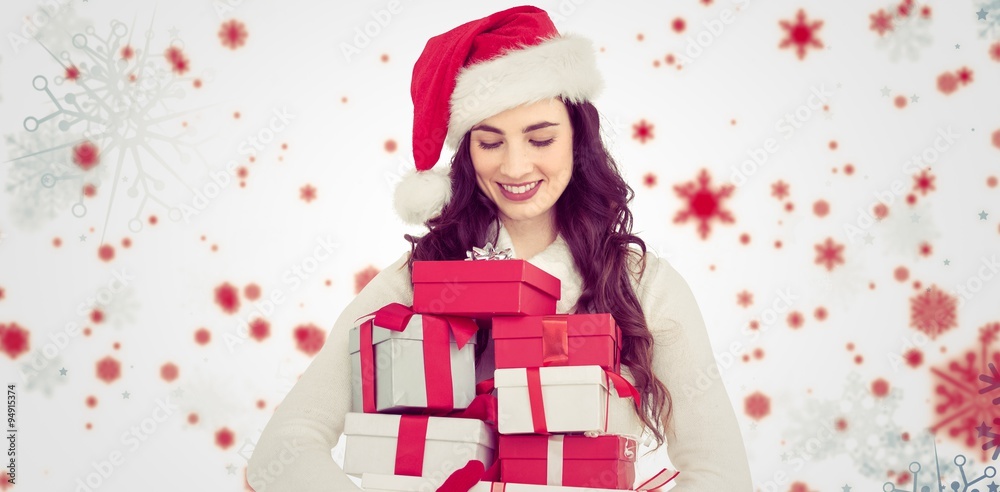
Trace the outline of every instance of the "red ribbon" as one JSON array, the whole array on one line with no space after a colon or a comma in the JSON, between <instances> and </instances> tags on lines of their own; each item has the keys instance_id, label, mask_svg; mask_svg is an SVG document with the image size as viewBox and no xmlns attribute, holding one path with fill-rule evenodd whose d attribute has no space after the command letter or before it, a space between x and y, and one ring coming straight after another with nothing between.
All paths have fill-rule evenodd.
<instances>
[{"instance_id":1,"label":"red ribbon","mask_svg":"<svg viewBox=\"0 0 1000 492\"><path fill-rule=\"evenodd\" d=\"M539 368L526 368L527 385L529 396L529 402L534 432L536 434L549 434L547 430L544 406L540 377Z\"/></svg>"},{"instance_id":2,"label":"red ribbon","mask_svg":"<svg viewBox=\"0 0 1000 492\"><path fill-rule=\"evenodd\" d=\"M569 360L568 351L568 332L567 327L568 323L566 315L558 316L544 316L542 319L542 338L543 366L563 366L567 364Z\"/></svg>"},{"instance_id":3,"label":"red ribbon","mask_svg":"<svg viewBox=\"0 0 1000 492\"><path fill-rule=\"evenodd\" d=\"M679 473L678 471L670 469L662 469L651 477L635 488L635 490L640 492L656 490L673 480Z\"/></svg>"},{"instance_id":4,"label":"red ribbon","mask_svg":"<svg viewBox=\"0 0 1000 492\"><path fill-rule=\"evenodd\" d=\"M619 374L608 370L603 370L613 385L619 397L632 399L637 409L641 411L641 401L640 396L636 388Z\"/></svg>"},{"instance_id":5,"label":"red ribbon","mask_svg":"<svg viewBox=\"0 0 1000 492\"><path fill-rule=\"evenodd\" d=\"M463 348L478 330L478 325L470 318L454 316L442 316L422 314L423 338L424 372L426 384L427 404L429 408L450 408L454 406L454 399L450 359L450 344L449 333L453 334L459 349ZM400 332L404 330L415 313L411 308L398 303L391 303L366 316L375 315L374 319L365 321L360 328L360 348L363 412L368 413L376 413L374 351L372 344L372 331L374 325L394 331Z\"/></svg>"},{"instance_id":6,"label":"red ribbon","mask_svg":"<svg viewBox=\"0 0 1000 492\"><path fill-rule=\"evenodd\" d=\"M424 453L429 417L425 416L404 415L400 417L394 471L394 475L422 476Z\"/></svg>"},{"instance_id":7,"label":"red ribbon","mask_svg":"<svg viewBox=\"0 0 1000 492\"><path fill-rule=\"evenodd\" d=\"M535 434L548 435L544 405L539 368L525 368L530 409L533 427ZM604 372L608 380L615 389L618 397L632 399L637 409L641 411L641 400L637 389L620 375L605 369Z\"/></svg>"}]
</instances>

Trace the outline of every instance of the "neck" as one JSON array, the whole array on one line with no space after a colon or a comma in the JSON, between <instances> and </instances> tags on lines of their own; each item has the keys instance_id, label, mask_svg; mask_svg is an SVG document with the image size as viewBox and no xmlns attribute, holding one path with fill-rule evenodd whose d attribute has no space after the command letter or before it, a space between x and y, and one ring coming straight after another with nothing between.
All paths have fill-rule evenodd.
<instances>
[{"instance_id":1,"label":"neck","mask_svg":"<svg viewBox=\"0 0 1000 492\"><path fill-rule=\"evenodd\" d=\"M513 246L518 258L529 259L546 248L555 241L557 234L553 210L548 213L527 220L514 220L501 216L501 220L511 239Z\"/></svg>"}]
</instances>

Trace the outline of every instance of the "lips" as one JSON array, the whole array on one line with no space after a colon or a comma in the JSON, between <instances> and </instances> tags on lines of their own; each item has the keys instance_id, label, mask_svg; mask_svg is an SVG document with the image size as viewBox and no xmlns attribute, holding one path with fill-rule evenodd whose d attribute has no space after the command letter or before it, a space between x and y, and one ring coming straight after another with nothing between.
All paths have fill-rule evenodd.
<instances>
[{"instance_id":1,"label":"lips","mask_svg":"<svg viewBox=\"0 0 1000 492\"><path fill-rule=\"evenodd\" d=\"M513 185L497 183L502 195L507 199L511 201L524 201L533 197L541 186L542 180L529 182Z\"/></svg>"}]
</instances>

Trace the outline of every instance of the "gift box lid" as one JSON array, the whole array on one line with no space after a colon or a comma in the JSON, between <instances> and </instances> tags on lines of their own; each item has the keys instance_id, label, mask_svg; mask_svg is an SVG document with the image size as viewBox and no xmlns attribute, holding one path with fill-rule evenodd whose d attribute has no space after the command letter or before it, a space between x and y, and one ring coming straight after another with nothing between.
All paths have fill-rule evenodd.
<instances>
[{"instance_id":1,"label":"gift box lid","mask_svg":"<svg viewBox=\"0 0 1000 492\"><path fill-rule=\"evenodd\" d=\"M617 339L619 347L621 343L620 329L610 313L597 313L593 314L569 314L518 316L498 316L493 318L491 335L493 339L523 338L542 337L542 318L566 318L566 331L568 336L598 336L602 335L611 336Z\"/></svg>"},{"instance_id":2,"label":"gift box lid","mask_svg":"<svg viewBox=\"0 0 1000 492\"><path fill-rule=\"evenodd\" d=\"M486 424L482 420L463 418L441 417L428 417L426 440L464 442L478 442L491 449L496 449L496 437ZM345 417L344 435L362 435L374 437L388 437L393 438L398 437L399 423L402 416L389 414L364 413L348 412Z\"/></svg>"},{"instance_id":3,"label":"gift box lid","mask_svg":"<svg viewBox=\"0 0 1000 492\"><path fill-rule=\"evenodd\" d=\"M624 436L608 435L593 437L582 435L564 435L562 452L564 460L589 459L597 460L601 459L634 462L636 458L637 444L635 440ZM499 441L498 459L536 459L545 460L548 456L549 436L531 435L500 435Z\"/></svg>"},{"instance_id":4,"label":"gift box lid","mask_svg":"<svg viewBox=\"0 0 1000 492\"><path fill-rule=\"evenodd\" d=\"M606 377L602 367L595 365L587 365L585 366L553 366L539 368L539 377L542 385L574 385L597 384L606 389ZM495 369L494 374L495 388L516 387L527 387L527 369L521 368L509 368L505 369Z\"/></svg>"},{"instance_id":5,"label":"gift box lid","mask_svg":"<svg viewBox=\"0 0 1000 492\"><path fill-rule=\"evenodd\" d=\"M415 340L419 341L423 340L424 327L423 320L423 316L419 314L414 314L409 320L403 331L396 331L373 325L372 336L372 345L377 344L390 339L405 340ZM349 331L349 353L357 353L360 349L360 326L370 320L374 320L374 316L368 316L358 321ZM452 343L456 343L454 335L449 329L449 339ZM476 342L476 337L474 336L465 343L474 345Z\"/></svg>"},{"instance_id":6,"label":"gift box lid","mask_svg":"<svg viewBox=\"0 0 1000 492\"><path fill-rule=\"evenodd\" d=\"M414 261L411 276L413 283L433 283L445 281L468 282L524 282L541 290L557 300L561 297L560 280L525 260L517 259L485 260Z\"/></svg>"}]
</instances>

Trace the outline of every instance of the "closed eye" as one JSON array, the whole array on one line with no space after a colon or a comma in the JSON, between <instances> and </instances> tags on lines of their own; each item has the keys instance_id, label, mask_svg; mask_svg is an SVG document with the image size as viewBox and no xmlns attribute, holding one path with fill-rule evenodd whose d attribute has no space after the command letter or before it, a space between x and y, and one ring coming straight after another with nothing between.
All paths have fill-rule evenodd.
<instances>
[{"instance_id":1,"label":"closed eye","mask_svg":"<svg viewBox=\"0 0 1000 492\"><path fill-rule=\"evenodd\" d=\"M531 140L532 145L539 148L548 146L552 144L556 139L552 138L545 141L537 141ZM489 144L483 142L479 142L478 145L481 149L487 150L491 150L496 148L500 146L502 142L500 142Z\"/></svg>"}]
</instances>

